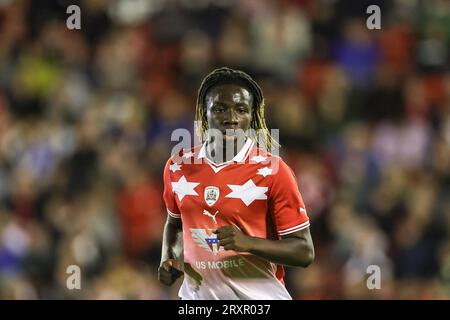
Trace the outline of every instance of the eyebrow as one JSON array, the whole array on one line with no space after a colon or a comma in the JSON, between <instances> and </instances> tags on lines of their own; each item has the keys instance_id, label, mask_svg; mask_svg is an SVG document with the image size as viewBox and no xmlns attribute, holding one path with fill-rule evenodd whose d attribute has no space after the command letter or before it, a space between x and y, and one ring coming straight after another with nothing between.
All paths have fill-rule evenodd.
<instances>
[{"instance_id":1,"label":"eyebrow","mask_svg":"<svg viewBox=\"0 0 450 320\"><path fill-rule=\"evenodd\" d=\"M227 108L231 107L227 104L222 102L214 102L211 106L211 108L220 107L225 107ZM250 108L250 106L249 104L238 102L240 103L235 103L235 106L238 107L242 107L248 109Z\"/></svg>"},{"instance_id":2,"label":"eyebrow","mask_svg":"<svg viewBox=\"0 0 450 320\"><path fill-rule=\"evenodd\" d=\"M229 106L225 103L221 102L213 102L212 105L212 107L218 107L222 106L226 107Z\"/></svg>"}]
</instances>

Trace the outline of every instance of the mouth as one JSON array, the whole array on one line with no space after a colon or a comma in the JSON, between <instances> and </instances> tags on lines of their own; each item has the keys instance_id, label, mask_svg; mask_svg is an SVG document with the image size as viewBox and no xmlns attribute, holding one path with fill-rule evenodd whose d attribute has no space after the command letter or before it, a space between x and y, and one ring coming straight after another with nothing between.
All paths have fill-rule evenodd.
<instances>
[{"instance_id":1,"label":"mouth","mask_svg":"<svg viewBox=\"0 0 450 320\"><path fill-rule=\"evenodd\" d=\"M235 129L225 129L227 130L223 130L221 131L223 135L233 135L231 136L237 135L238 131Z\"/></svg>"},{"instance_id":2,"label":"mouth","mask_svg":"<svg viewBox=\"0 0 450 320\"><path fill-rule=\"evenodd\" d=\"M235 126L224 126L221 131L223 135L233 135L231 136L237 135L242 131L239 127Z\"/></svg>"},{"instance_id":3,"label":"mouth","mask_svg":"<svg viewBox=\"0 0 450 320\"><path fill-rule=\"evenodd\" d=\"M224 130L222 130L222 134L224 139L227 140L233 139L234 140L236 139L243 134L242 130L237 129L233 128L228 128Z\"/></svg>"}]
</instances>

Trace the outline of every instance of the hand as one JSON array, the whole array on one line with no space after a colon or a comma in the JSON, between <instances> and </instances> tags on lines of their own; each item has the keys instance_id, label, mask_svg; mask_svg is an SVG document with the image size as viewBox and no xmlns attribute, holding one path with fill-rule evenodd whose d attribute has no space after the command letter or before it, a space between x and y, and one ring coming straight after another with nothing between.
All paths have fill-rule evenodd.
<instances>
[{"instance_id":1,"label":"hand","mask_svg":"<svg viewBox=\"0 0 450 320\"><path fill-rule=\"evenodd\" d=\"M184 274L182 270L181 269L181 265L179 260L172 259L168 259L168 260L163 261L158 269L158 280L163 284L167 286L171 286L176 280Z\"/></svg>"},{"instance_id":2,"label":"hand","mask_svg":"<svg viewBox=\"0 0 450 320\"><path fill-rule=\"evenodd\" d=\"M231 250L243 252L248 252L251 248L251 240L252 238L246 235L236 226L224 226L219 228L214 232L219 240L220 245L226 250Z\"/></svg>"}]
</instances>

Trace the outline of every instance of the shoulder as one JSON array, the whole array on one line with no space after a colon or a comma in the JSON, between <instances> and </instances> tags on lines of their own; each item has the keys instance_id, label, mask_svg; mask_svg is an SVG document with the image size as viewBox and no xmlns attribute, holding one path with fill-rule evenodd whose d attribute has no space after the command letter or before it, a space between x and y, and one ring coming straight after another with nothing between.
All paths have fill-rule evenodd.
<instances>
[{"instance_id":1,"label":"shoulder","mask_svg":"<svg viewBox=\"0 0 450 320\"><path fill-rule=\"evenodd\" d=\"M257 170L257 174L268 178L269 183L272 187L291 187L295 185L297 180L294 172L292 168L285 162L281 156L272 153L258 147L255 147L250 154L248 160L250 165L255 165Z\"/></svg>"},{"instance_id":2,"label":"shoulder","mask_svg":"<svg viewBox=\"0 0 450 320\"><path fill-rule=\"evenodd\" d=\"M255 147L252 151L249 156L249 163L253 164L257 163L263 166L268 166L274 169L282 168L284 170L292 171L292 170L287 163L283 160L281 156L274 154L263 149L259 147Z\"/></svg>"},{"instance_id":3,"label":"shoulder","mask_svg":"<svg viewBox=\"0 0 450 320\"><path fill-rule=\"evenodd\" d=\"M164 180L170 181L171 180L180 178L180 176L189 172L189 165L195 163L194 157L197 155L199 150L200 150L201 146L196 146L189 148L184 148L180 149L172 154L167 160L164 167Z\"/></svg>"},{"instance_id":4,"label":"shoulder","mask_svg":"<svg viewBox=\"0 0 450 320\"><path fill-rule=\"evenodd\" d=\"M184 163L182 164L187 164L191 163L190 159L197 157L202 147L202 144L188 148L182 148L177 151L173 152L173 153L169 158L166 163L166 167L167 165L176 164L174 163L179 164Z\"/></svg>"}]
</instances>

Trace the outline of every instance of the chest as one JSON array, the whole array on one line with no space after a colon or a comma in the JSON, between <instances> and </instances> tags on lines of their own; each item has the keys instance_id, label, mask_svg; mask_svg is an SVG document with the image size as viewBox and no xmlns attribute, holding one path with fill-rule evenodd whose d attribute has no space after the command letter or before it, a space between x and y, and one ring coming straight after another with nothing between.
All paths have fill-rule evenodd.
<instances>
[{"instance_id":1,"label":"chest","mask_svg":"<svg viewBox=\"0 0 450 320\"><path fill-rule=\"evenodd\" d=\"M209 221L218 224L232 223L247 224L263 219L266 215L270 199L270 177L259 174L259 165L231 165L217 172L206 166L192 166L187 168L178 174L172 181L176 180L175 191L177 204L184 218L189 221L194 218L196 222L205 222Z\"/></svg>"}]
</instances>

